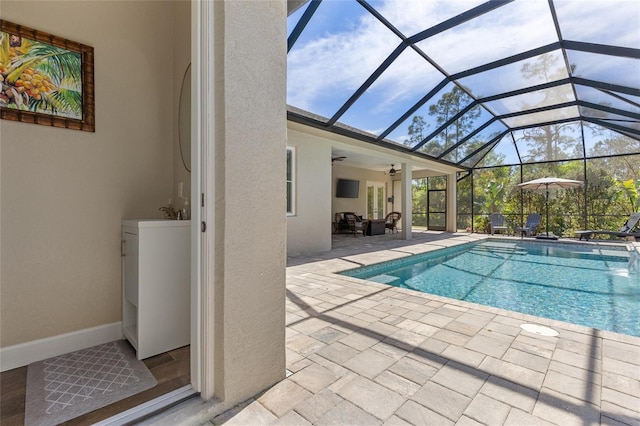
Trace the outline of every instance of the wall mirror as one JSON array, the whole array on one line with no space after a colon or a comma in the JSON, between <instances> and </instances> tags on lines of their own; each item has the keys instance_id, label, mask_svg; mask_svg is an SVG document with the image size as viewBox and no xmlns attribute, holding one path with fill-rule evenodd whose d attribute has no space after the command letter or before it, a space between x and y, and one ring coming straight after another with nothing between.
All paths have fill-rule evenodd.
<instances>
[{"instance_id":1,"label":"wall mirror","mask_svg":"<svg viewBox=\"0 0 640 426\"><path fill-rule=\"evenodd\" d=\"M179 104L178 133L180 152L183 164L185 168L188 172L191 172L191 64L189 64L184 74L181 87Z\"/></svg>"}]
</instances>

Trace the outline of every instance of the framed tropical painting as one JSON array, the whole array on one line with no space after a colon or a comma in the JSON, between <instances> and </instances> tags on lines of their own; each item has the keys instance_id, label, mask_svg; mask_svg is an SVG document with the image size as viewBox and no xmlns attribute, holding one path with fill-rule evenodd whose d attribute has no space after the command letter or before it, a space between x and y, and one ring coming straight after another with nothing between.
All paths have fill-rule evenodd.
<instances>
[{"instance_id":1,"label":"framed tropical painting","mask_svg":"<svg viewBox=\"0 0 640 426\"><path fill-rule=\"evenodd\" d=\"M95 131L94 68L93 48L40 31L6 21L0 19L0 118L8 120L93 132Z\"/></svg>"}]
</instances>

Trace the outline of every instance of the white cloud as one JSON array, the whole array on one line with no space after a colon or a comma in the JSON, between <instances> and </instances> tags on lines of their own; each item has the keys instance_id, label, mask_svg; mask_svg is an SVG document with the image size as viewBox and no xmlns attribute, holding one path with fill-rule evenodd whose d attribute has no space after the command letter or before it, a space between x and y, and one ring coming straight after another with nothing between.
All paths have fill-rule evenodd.
<instances>
[{"instance_id":1,"label":"white cloud","mask_svg":"<svg viewBox=\"0 0 640 426\"><path fill-rule=\"evenodd\" d=\"M554 2L564 39L622 46L636 48L640 48L640 32L637 28L640 24L640 4L637 0L625 1L571 1L563 0Z\"/></svg>"},{"instance_id":2,"label":"white cloud","mask_svg":"<svg viewBox=\"0 0 640 426\"><path fill-rule=\"evenodd\" d=\"M332 17L325 15L326 21L352 19L353 25L339 30L319 29L313 39L296 45L288 56L288 103L313 112L331 114L357 89L400 43L400 39L395 36L374 17L363 9L359 16L347 16L337 10ZM510 3L471 21L421 42L419 46L450 73L476 66L556 41L557 37L551 20L548 2L540 0L528 0ZM368 100L372 112L379 113L394 107L396 102L413 98L418 100L445 77L434 71L416 53L406 50L374 84L370 90L375 91L376 101ZM387 0L375 3L377 10L408 37L477 5L485 1ZM579 14L581 26L603 17L591 9L591 2L573 3L593 13ZM474 94L483 93L482 87L488 83L495 85L498 81L488 81L486 76L466 80L474 82ZM329 3L334 10L342 6L339 1L325 0L320 7ZM492 78L500 81L502 71L492 73ZM557 0L556 5L562 11L566 2ZM311 31L315 24L313 17L307 29ZM371 123L367 128L377 128L381 123ZM602 28L603 22L593 23L595 28ZM615 4L604 7L616 8ZM503 82L499 85L514 85Z\"/></svg>"},{"instance_id":3,"label":"white cloud","mask_svg":"<svg viewBox=\"0 0 640 426\"><path fill-rule=\"evenodd\" d=\"M450 73L455 73L554 42L558 40L549 9L548 3L541 1L521 1L508 4L465 23L460 26L417 43L425 52L442 66Z\"/></svg>"},{"instance_id":4,"label":"white cloud","mask_svg":"<svg viewBox=\"0 0 640 426\"><path fill-rule=\"evenodd\" d=\"M347 32L318 34L316 38L302 46L295 46L288 56L288 102L293 105L305 109L313 110L313 106L329 94L335 96L338 90L345 101L353 90L357 89L402 41L363 8L362 14L354 18L354 24ZM475 5L482 0L468 1L425 1L387 0L379 7L379 11L394 25L409 36L430 27ZM381 84L389 87L384 92L394 93L390 100L413 93L418 87L426 93L424 77L419 68L424 66L409 55L404 54L396 66L402 67L406 71L402 73L385 74ZM440 74L436 79L436 84L444 77ZM306 30L311 28L311 22Z\"/></svg>"},{"instance_id":5,"label":"white cloud","mask_svg":"<svg viewBox=\"0 0 640 426\"><path fill-rule=\"evenodd\" d=\"M336 90L351 92L359 87L401 41L383 27L377 20L363 9L364 14L358 18L350 32L321 34L314 40L303 46L297 46L288 54L288 103L304 109L309 109L316 99ZM344 93L345 98L351 94Z\"/></svg>"}]
</instances>

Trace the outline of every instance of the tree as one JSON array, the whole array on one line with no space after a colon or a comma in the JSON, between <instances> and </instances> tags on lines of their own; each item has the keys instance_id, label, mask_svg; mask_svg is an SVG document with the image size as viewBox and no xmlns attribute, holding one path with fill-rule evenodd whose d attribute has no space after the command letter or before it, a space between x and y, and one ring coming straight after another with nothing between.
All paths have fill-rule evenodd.
<instances>
[{"instance_id":1,"label":"tree","mask_svg":"<svg viewBox=\"0 0 640 426\"><path fill-rule=\"evenodd\" d=\"M458 175L456 195L457 199L456 205L457 209L457 229L471 229L471 197L472 199L471 189L472 173L459 172Z\"/></svg>"},{"instance_id":2,"label":"tree","mask_svg":"<svg viewBox=\"0 0 640 426\"><path fill-rule=\"evenodd\" d=\"M495 180L491 180L485 187L485 191L488 197L489 211L492 212L498 212L498 205L504 200L505 186L505 182L499 182Z\"/></svg>"},{"instance_id":3,"label":"tree","mask_svg":"<svg viewBox=\"0 0 640 426\"><path fill-rule=\"evenodd\" d=\"M617 133L612 131L599 131L592 129L594 135L602 137L589 151L588 155L592 157L605 156L616 156L605 159L605 166L616 179L621 180L635 179L638 175L640 168L640 155L624 155L627 154L640 154L640 141Z\"/></svg>"},{"instance_id":4,"label":"tree","mask_svg":"<svg viewBox=\"0 0 640 426\"><path fill-rule=\"evenodd\" d=\"M426 202L428 186L427 183L428 182L427 178L412 179L412 225L417 226L426 226L426 215L427 209Z\"/></svg>"},{"instance_id":5,"label":"tree","mask_svg":"<svg viewBox=\"0 0 640 426\"><path fill-rule=\"evenodd\" d=\"M501 153L496 153L494 149L495 145L480 151L462 164L474 167L482 161L482 163L490 165L500 165L504 163L505 155ZM487 140L475 140L475 139L465 143L463 155L466 157L478 149L486 144ZM492 139L498 135L494 134L487 137L488 141Z\"/></svg>"},{"instance_id":6,"label":"tree","mask_svg":"<svg viewBox=\"0 0 640 426\"><path fill-rule=\"evenodd\" d=\"M414 115L411 123L408 128L408 132L409 138L405 141L405 145L412 147L416 145L422 141L425 137L424 133L429 126L425 121L423 117L419 115Z\"/></svg>"},{"instance_id":7,"label":"tree","mask_svg":"<svg viewBox=\"0 0 640 426\"><path fill-rule=\"evenodd\" d=\"M600 138L589 151L588 155L593 157L602 156L602 158L595 158L587 161L588 190L589 227L595 229L615 229L619 227L621 219L640 209L640 141L607 129L597 126L591 126L592 136Z\"/></svg>"},{"instance_id":8,"label":"tree","mask_svg":"<svg viewBox=\"0 0 640 426\"><path fill-rule=\"evenodd\" d=\"M506 212L511 210L507 204L509 193L508 188L511 188L517 181L512 167L500 167L496 168L479 170L474 173L474 203L477 207L476 211L480 213L487 214L494 212Z\"/></svg>"},{"instance_id":9,"label":"tree","mask_svg":"<svg viewBox=\"0 0 640 426\"><path fill-rule=\"evenodd\" d=\"M628 201L630 206L630 211L635 212L640 210L640 180L629 179L625 181L616 181L616 185L619 189L619 193L625 198L625 201Z\"/></svg>"},{"instance_id":10,"label":"tree","mask_svg":"<svg viewBox=\"0 0 640 426\"><path fill-rule=\"evenodd\" d=\"M479 117L481 112L479 106L475 106L449 125L441 132L423 146L420 151L433 156L437 156L457 143L476 127L475 120ZM436 124L440 126L448 122L465 108L473 101L467 93L458 86L454 86L452 90L444 94L439 101L429 107L429 115L435 117ZM461 158L456 149L453 160L455 162L459 161Z\"/></svg>"},{"instance_id":11,"label":"tree","mask_svg":"<svg viewBox=\"0 0 640 426\"><path fill-rule=\"evenodd\" d=\"M529 149L523 160L550 161L567 158L566 151L573 151L577 141L569 132L565 131L567 127L575 126L574 122L566 124L557 124L534 127L523 131L522 141L526 142ZM533 62L527 62L521 68L521 74L524 79L536 81L543 81L547 82L557 80L567 75L564 64L559 64L557 56L549 54L542 54ZM559 90L548 90L543 92L545 96L535 104L522 104L522 110L524 111L547 105L555 104L569 101L568 92Z\"/></svg>"}]
</instances>

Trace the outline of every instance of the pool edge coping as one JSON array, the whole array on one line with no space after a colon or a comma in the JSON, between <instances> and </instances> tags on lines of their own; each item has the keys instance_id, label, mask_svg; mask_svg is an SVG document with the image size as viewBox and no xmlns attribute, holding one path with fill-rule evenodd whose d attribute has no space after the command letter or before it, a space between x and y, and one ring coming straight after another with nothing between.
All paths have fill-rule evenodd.
<instances>
[{"instance_id":1,"label":"pool edge coping","mask_svg":"<svg viewBox=\"0 0 640 426\"><path fill-rule=\"evenodd\" d=\"M394 259L378 260L370 263L353 266L358 263L348 259L348 257L370 257L375 258L378 254L386 252L397 252L401 248L386 249L340 258L329 259L287 267L287 271L297 272L299 270L304 275L310 274L324 276L328 278L349 281L362 285L375 286L380 286L381 289L392 288L398 291L413 294L427 295L435 301L468 309L480 310L495 315L500 315L519 320L532 322L561 329L565 331L589 335L598 334L600 338L607 338L614 341L633 344L640 346L640 337L547 318L461 300L375 282L339 274L342 272L360 267L374 265L401 258L405 258L465 244L489 239L521 241L522 238L498 236L463 234L444 241L451 241L452 243L416 253L403 252L407 256L399 256ZM619 247L626 247L628 251L637 250L640 254L640 243L629 241L622 243L615 243L603 241L588 241L562 240L561 243L581 245L589 245ZM349 267L336 270L337 265L331 265L336 261L353 263ZM412 247L432 245L443 242L441 241L424 242L404 247ZM472 236L476 237L472 242L467 239ZM527 241L536 242L536 239L523 239ZM330 267L324 270L323 266ZM549 241L539 241L543 243Z\"/></svg>"}]
</instances>

